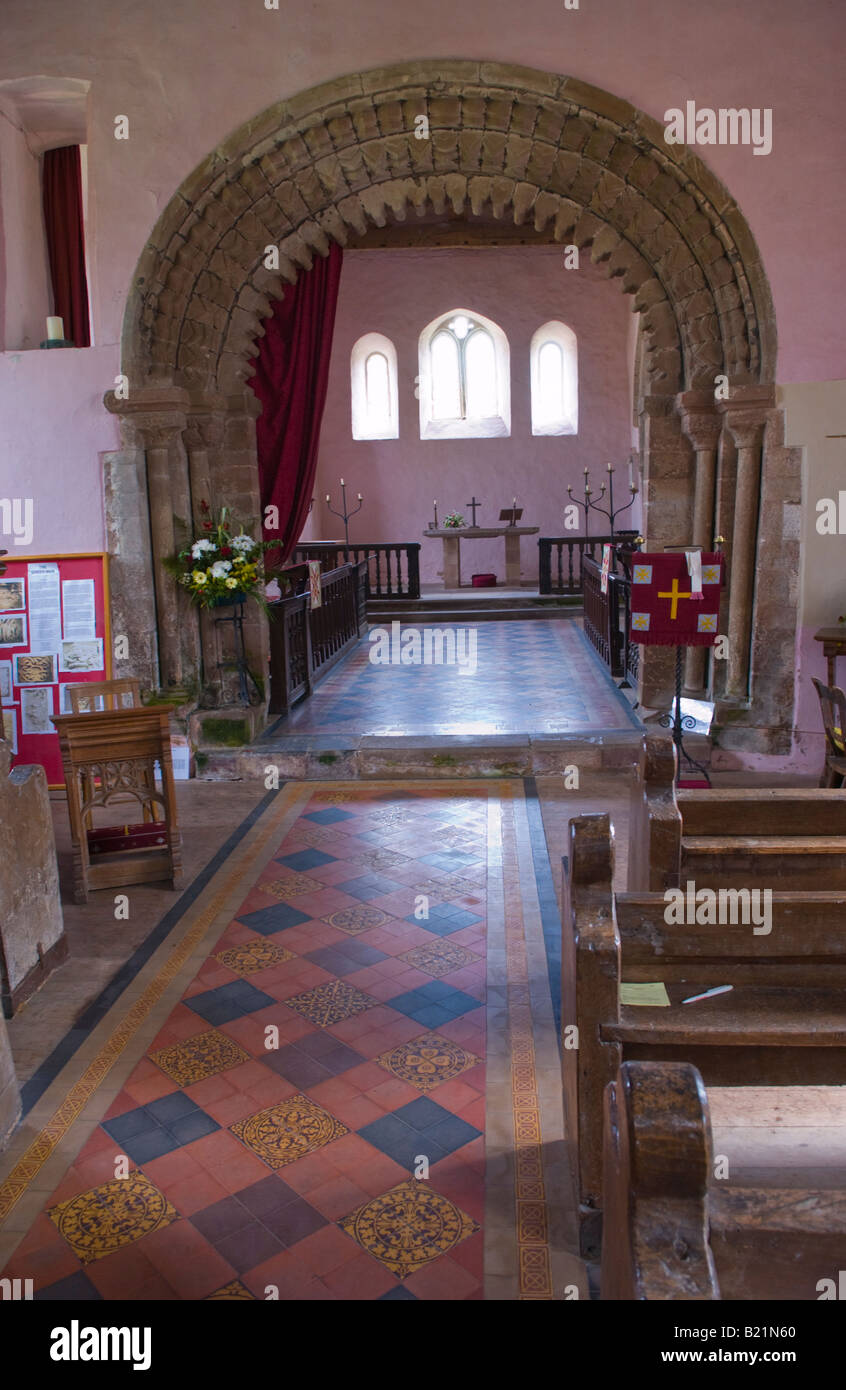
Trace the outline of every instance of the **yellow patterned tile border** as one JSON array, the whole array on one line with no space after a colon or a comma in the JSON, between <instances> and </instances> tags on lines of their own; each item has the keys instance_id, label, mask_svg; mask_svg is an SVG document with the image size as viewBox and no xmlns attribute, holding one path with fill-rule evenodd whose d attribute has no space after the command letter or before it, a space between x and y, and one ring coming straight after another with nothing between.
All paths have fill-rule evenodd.
<instances>
[{"instance_id":1,"label":"yellow patterned tile border","mask_svg":"<svg viewBox=\"0 0 846 1390\"><path fill-rule=\"evenodd\" d=\"M284 788L258 824L263 828L248 849L228 871L214 895L182 939L174 948L160 969L122 1019L103 1046L0 1186L0 1225L6 1219L101 1084L155 1004L178 973L215 919L238 878L246 876L302 789L297 783Z\"/></svg>"}]
</instances>

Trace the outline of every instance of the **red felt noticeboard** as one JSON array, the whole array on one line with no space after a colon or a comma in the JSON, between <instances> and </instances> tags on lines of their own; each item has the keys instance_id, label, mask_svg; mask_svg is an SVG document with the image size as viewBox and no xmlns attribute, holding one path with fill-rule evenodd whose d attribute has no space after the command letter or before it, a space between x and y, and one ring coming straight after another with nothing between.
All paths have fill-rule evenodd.
<instances>
[{"instance_id":1,"label":"red felt noticeboard","mask_svg":"<svg viewBox=\"0 0 846 1390\"><path fill-rule=\"evenodd\" d=\"M57 732L24 732L30 717L36 724L46 715L70 713L70 705L63 703L62 688L66 685L111 679L111 639L109 618L108 555L99 552L64 555L29 556L25 558L1 557L6 573L0 576L0 702L4 726L0 733L12 735L12 765L41 763L51 787L63 787L64 777ZM74 636L83 630L69 625L80 618L80 608L71 609L72 597L82 594L85 604L91 588L65 590L66 581L93 581L94 636ZM43 630L45 606L37 597L53 591L58 571L58 643L39 643L38 630ZM28 697L26 690L46 690L48 695ZM30 580L36 578L35 607ZM17 657L33 658L19 667ZM103 663L94 670L93 661ZM33 644L33 616L36 620ZM52 566L50 571L38 568Z\"/></svg>"}]
</instances>

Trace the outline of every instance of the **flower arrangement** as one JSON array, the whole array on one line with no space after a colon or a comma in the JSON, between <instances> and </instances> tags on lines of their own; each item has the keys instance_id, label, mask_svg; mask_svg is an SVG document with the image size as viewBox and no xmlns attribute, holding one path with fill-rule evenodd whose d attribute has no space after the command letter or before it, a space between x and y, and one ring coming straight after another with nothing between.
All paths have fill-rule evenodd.
<instances>
[{"instance_id":1,"label":"flower arrangement","mask_svg":"<svg viewBox=\"0 0 846 1390\"><path fill-rule=\"evenodd\" d=\"M462 513L452 512L446 515L443 523L444 527L451 528L459 528L465 526L465 519Z\"/></svg>"},{"instance_id":2,"label":"flower arrangement","mask_svg":"<svg viewBox=\"0 0 846 1390\"><path fill-rule=\"evenodd\" d=\"M227 507L222 507L216 518L206 501L200 504L202 534L165 563L167 569L188 592L193 600L203 607L212 608L247 596L266 606L264 593L266 578L262 557L266 550L278 549L279 542L256 541L246 533Z\"/></svg>"}]
</instances>

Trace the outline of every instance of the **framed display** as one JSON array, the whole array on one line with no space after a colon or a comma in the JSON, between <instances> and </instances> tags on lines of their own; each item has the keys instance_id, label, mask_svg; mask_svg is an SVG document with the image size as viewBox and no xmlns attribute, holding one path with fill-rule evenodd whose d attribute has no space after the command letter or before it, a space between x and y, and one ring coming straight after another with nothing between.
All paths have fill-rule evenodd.
<instances>
[{"instance_id":1,"label":"framed display","mask_svg":"<svg viewBox=\"0 0 846 1390\"><path fill-rule=\"evenodd\" d=\"M100 552L19 558L5 557L6 573L0 576L0 704L3 708L3 730L16 764L41 763L51 787L61 787L64 783L59 741L50 716L70 712L67 687L81 682L111 679L111 638L109 622L108 556Z\"/></svg>"}]
</instances>

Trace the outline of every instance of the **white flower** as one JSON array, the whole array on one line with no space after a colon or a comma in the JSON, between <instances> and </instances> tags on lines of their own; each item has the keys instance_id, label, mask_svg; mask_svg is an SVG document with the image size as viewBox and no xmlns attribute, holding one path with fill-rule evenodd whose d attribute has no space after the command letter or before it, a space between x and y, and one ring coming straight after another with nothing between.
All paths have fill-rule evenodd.
<instances>
[{"instance_id":1,"label":"white flower","mask_svg":"<svg viewBox=\"0 0 846 1390\"><path fill-rule=\"evenodd\" d=\"M255 541L244 533L240 533L231 540L230 544L233 549L245 553L252 550L257 545Z\"/></svg>"},{"instance_id":2,"label":"white flower","mask_svg":"<svg viewBox=\"0 0 846 1390\"><path fill-rule=\"evenodd\" d=\"M199 539L192 544L191 553L193 558L198 559L203 552L214 550L216 548L213 542L207 539Z\"/></svg>"},{"instance_id":3,"label":"white flower","mask_svg":"<svg viewBox=\"0 0 846 1390\"><path fill-rule=\"evenodd\" d=\"M225 579L232 567L231 562L227 560L219 560L212 565L210 570L211 576L215 579Z\"/></svg>"}]
</instances>

